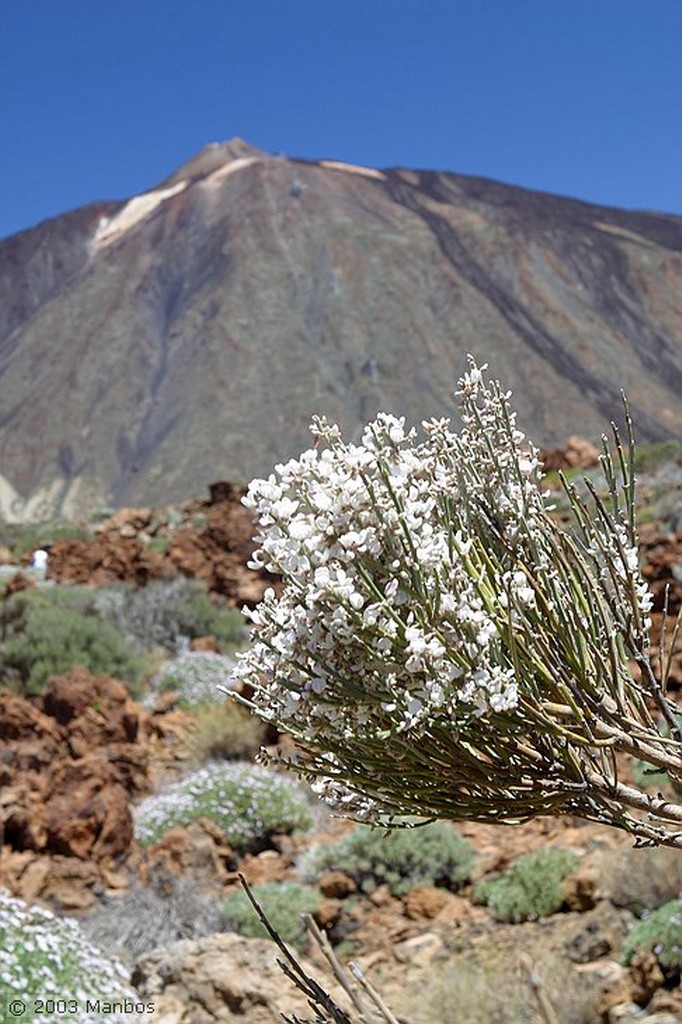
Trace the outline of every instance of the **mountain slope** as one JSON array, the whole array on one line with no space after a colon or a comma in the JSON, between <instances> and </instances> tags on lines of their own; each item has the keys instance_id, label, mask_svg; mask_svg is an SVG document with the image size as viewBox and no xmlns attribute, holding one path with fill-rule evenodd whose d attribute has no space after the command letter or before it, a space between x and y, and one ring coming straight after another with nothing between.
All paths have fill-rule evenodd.
<instances>
[{"instance_id":1,"label":"mountain slope","mask_svg":"<svg viewBox=\"0 0 682 1024\"><path fill-rule=\"evenodd\" d=\"M520 425L539 443L550 445L577 431L595 439L620 411L620 387L627 391L640 438L682 437L682 218L605 208L453 174L360 168L329 161L313 163L270 156L238 140L208 147L151 191L123 203L97 203L0 242L0 510L6 518L76 516L98 505L180 502L220 477L243 481L308 446L310 414L322 411L352 433L381 407L406 415L409 421L452 413L452 388L470 350L514 390Z\"/></svg>"}]
</instances>

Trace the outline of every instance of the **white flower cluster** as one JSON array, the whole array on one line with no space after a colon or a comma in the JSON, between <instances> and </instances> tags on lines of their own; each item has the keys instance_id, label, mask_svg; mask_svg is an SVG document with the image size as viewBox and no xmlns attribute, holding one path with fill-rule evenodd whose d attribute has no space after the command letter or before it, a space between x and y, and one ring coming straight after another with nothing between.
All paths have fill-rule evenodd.
<instances>
[{"instance_id":1,"label":"white flower cluster","mask_svg":"<svg viewBox=\"0 0 682 1024\"><path fill-rule=\"evenodd\" d=\"M249 685L257 715L284 727L299 743L295 770L315 780L316 789L336 808L367 821L411 801L402 797L400 779L419 780L421 806L430 814L434 781L426 766L438 766L447 782L450 764L468 765L494 757L498 737L536 732L533 705L544 724L542 706L569 708L581 700L599 703L605 685L620 693L628 672L626 657L614 654L613 637L619 632L631 650L642 649L651 597L639 572L637 554L621 508L610 517L596 496L596 516L568 492L583 539L563 530L551 516L536 450L517 429L508 396L496 383L487 384L474 360L459 389L463 429L455 435L447 419L424 421L422 439L399 418L382 412L365 428L360 444L345 443L338 428L319 418L312 423L315 446L251 485L244 501L257 518L259 545L251 565L282 575L285 584L279 596L271 588L251 617L254 644L238 658L232 685Z\"/></svg>"},{"instance_id":2,"label":"white flower cluster","mask_svg":"<svg viewBox=\"0 0 682 1024\"><path fill-rule=\"evenodd\" d=\"M86 1007L100 1003L126 1002L134 1006L142 1004L140 998L130 986L127 972L121 964L104 956L87 941L76 921L67 918L62 920L43 908L31 906L0 888L0 985L8 1005L14 997L25 1002L41 998L48 1006L50 1000L61 1000L64 1005L58 1019L79 1024L132 1024L140 1015L87 1012ZM30 1017L34 1024L53 1024L56 1018L51 1013Z\"/></svg>"},{"instance_id":3,"label":"white flower cluster","mask_svg":"<svg viewBox=\"0 0 682 1024\"><path fill-rule=\"evenodd\" d=\"M631 587L640 617L640 630L645 636L653 625L649 613L653 606L653 595L648 585L641 575L638 549L630 543L626 528L621 523L615 523L609 533L603 537L603 547L606 551L606 563L620 580L626 582L626 587Z\"/></svg>"},{"instance_id":4,"label":"white flower cluster","mask_svg":"<svg viewBox=\"0 0 682 1024\"><path fill-rule=\"evenodd\" d=\"M424 441L399 418L383 413L365 428L360 445L345 444L337 428L318 418L311 428L319 444L276 470L268 479L252 481L244 502L257 515L260 545L251 564L283 575L286 585L280 598L271 588L251 617L257 642L237 660L236 678L253 685L259 714L290 727L302 738L340 742L361 735L421 734L433 715L449 716L453 720L512 709L519 698L514 666L500 644L499 621L535 605L533 581L512 552L530 533L545 504L537 485L537 453L516 429L504 395L484 387L480 370L474 366L461 382L464 430L456 436L445 419L423 423ZM486 533L504 536L510 552L505 572L485 565Z\"/></svg>"},{"instance_id":5,"label":"white flower cluster","mask_svg":"<svg viewBox=\"0 0 682 1024\"><path fill-rule=\"evenodd\" d=\"M231 672L234 665L234 658L209 651L190 651L175 658L160 671L152 680L150 692L145 701L147 706L154 707L160 694L173 690L179 691L183 704L189 706L222 703L225 699L219 688L228 686Z\"/></svg>"},{"instance_id":6,"label":"white flower cluster","mask_svg":"<svg viewBox=\"0 0 682 1024\"><path fill-rule=\"evenodd\" d=\"M206 765L141 802L135 810L135 834L138 842L146 846L155 843L170 829L202 817L211 819L222 828L231 846L241 850L261 841L273 832L307 828L313 823L304 793L296 783L272 771L252 765L215 763Z\"/></svg>"}]
</instances>

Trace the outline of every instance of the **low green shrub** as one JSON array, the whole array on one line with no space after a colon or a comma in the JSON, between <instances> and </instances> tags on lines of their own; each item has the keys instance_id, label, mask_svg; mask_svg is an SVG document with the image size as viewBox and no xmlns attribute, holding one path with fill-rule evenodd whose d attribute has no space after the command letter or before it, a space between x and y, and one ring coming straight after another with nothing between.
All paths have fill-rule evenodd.
<instances>
[{"instance_id":1,"label":"low green shrub","mask_svg":"<svg viewBox=\"0 0 682 1024\"><path fill-rule=\"evenodd\" d=\"M393 997L390 1005L400 1020L446 1022L461 1024L538 1024L550 1018L540 1015L526 978L505 946L494 941L473 944L461 942L465 948L454 949L442 963L435 960L419 986L406 986L398 1002ZM556 1015L553 1019L566 1024L594 1024L603 1019L596 1010L598 995L596 980L577 973L575 966L566 957L538 944L532 947L533 972L539 979Z\"/></svg>"},{"instance_id":2,"label":"low green shrub","mask_svg":"<svg viewBox=\"0 0 682 1024\"><path fill-rule=\"evenodd\" d=\"M654 789L658 791L663 787L671 785L671 780L667 773L663 771L656 770L645 762L638 759L633 759L632 764L632 774L633 780L636 786L641 789Z\"/></svg>"},{"instance_id":3,"label":"low green shrub","mask_svg":"<svg viewBox=\"0 0 682 1024\"><path fill-rule=\"evenodd\" d=\"M153 582L142 588L121 584L92 592L92 609L99 616L115 625L128 642L143 650L159 647L173 654L177 653L182 643L203 636L211 635L215 637L222 652L227 653L245 642L246 636L245 622L241 613L217 598L210 597L203 582L182 576Z\"/></svg>"},{"instance_id":4,"label":"low green shrub","mask_svg":"<svg viewBox=\"0 0 682 1024\"><path fill-rule=\"evenodd\" d=\"M673 462L682 458L682 443L673 439L646 444L639 443L635 452L634 463L635 470L640 473L652 471L665 463Z\"/></svg>"},{"instance_id":5,"label":"low green shrub","mask_svg":"<svg viewBox=\"0 0 682 1024\"><path fill-rule=\"evenodd\" d=\"M220 905L215 893L197 882L196 877L154 873L145 886L135 885L126 891L112 896L104 896L88 916L79 922L82 930L92 944L107 951L132 970L137 959L151 950L168 946L179 940L195 939L224 930Z\"/></svg>"},{"instance_id":6,"label":"low green shrub","mask_svg":"<svg viewBox=\"0 0 682 1024\"><path fill-rule=\"evenodd\" d=\"M7 524L3 526L1 542L10 548L12 556L15 561L20 561L27 555L36 550L58 542L88 537L88 533L86 528L78 524L61 522L55 523L31 524Z\"/></svg>"},{"instance_id":7,"label":"low green shrub","mask_svg":"<svg viewBox=\"0 0 682 1024\"><path fill-rule=\"evenodd\" d=\"M143 1000L130 988L128 976L121 964L105 956L89 943L74 920L61 919L44 909L28 905L0 888L0 978L7 1005L11 1007L12 999L21 1000L33 1009L34 1000L42 1000L42 1007L36 1015L31 1012L13 1019L39 1024L54 1024L55 1020L92 1024L124 1024L143 1011ZM88 1000L93 1008L89 1012L86 1005Z\"/></svg>"},{"instance_id":8,"label":"low green shrub","mask_svg":"<svg viewBox=\"0 0 682 1024\"><path fill-rule=\"evenodd\" d=\"M456 889L468 879L473 862L473 852L469 844L449 825L443 822L435 822L420 827L394 830L389 832L361 825L353 832L339 842L313 847L301 860L299 870L304 880L315 881L326 871L333 869L342 871L354 880L359 890L369 894L382 884L386 884L394 895L404 895L417 884L428 884Z\"/></svg>"},{"instance_id":9,"label":"low green shrub","mask_svg":"<svg viewBox=\"0 0 682 1024\"><path fill-rule=\"evenodd\" d=\"M260 719L250 713L242 706L231 700L225 700L223 704L208 704L194 709L194 715L191 725L190 746L197 762L202 763L217 760L252 760L266 741L266 727Z\"/></svg>"},{"instance_id":10,"label":"low green shrub","mask_svg":"<svg viewBox=\"0 0 682 1024\"><path fill-rule=\"evenodd\" d=\"M151 537L147 545L148 549L162 555L164 555L168 549L170 542L170 536L164 535Z\"/></svg>"},{"instance_id":11,"label":"low green shrub","mask_svg":"<svg viewBox=\"0 0 682 1024\"><path fill-rule=\"evenodd\" d=\"M569 851L560 849L548 849L525 854L515 859L499 878L479 883L474 889L473 897L476 902L487 904L497 919L501 921L516 923L548 916L558 911L564 902L564 894L561 882L578 865L577 857Z\"/></svg>"},{"instance_id":12,"label":"low green shrub","mask_svg":"<svg viewBox=\"0 0 682 1024\"><path fill-rule=\"evenodd\" d=\"M321 894L316 890L293 883L283 882L272 882L253 886L252 891L270 924L284 941L300 949L307 945L307 934L302 918L303 914L314 914L321 901ZM228 928L246 937L268 938L268 933L244 892L240 889L230 893L223 905L222 914L223 920Z\"/></svg>"},{"instance_id":13,"label":"low green shrub","mask_svg":"<svg viewBox=\"0 0 682 1024\"><path fill-rule=\"evenodd\" d=\"M110 675L128 683L134 693L147 668L146 663L125 641L113 625L77 610L76 603L82 601L82 595L76 592L67 597L61 587L25 591L15 594L4 603L2 639L0 643L0 685L9 686L26 695L41 693L50 674L64 674L77 665L82 665L94 674Z\"/></svg>"},{"instance_id":14,"label":"low green shrub","mask_svg":"<svg viewBox=\"0 0 682 1024\"><path fill-rule=\"evenodd\" d=\"M314 822L309 803L300 785L274 772L257 766L229 764L211 764L203 767L158 794L148 798L139 805L136 812L136 836L141 845L148 846L159 840L164 833L174 826L183 825L198 818L209 818L222 828L230 845L240 853L253 852L267 848L275 834L309 830Z\"/></svg>"},{"instance_id":15,"label":"low green shrub","mask_svg":"<svg viewBox=\"0 0 682 1024\"><path fill-rule=\"evenodd\" d=\"M682 970L682 899L675 899L663 905L635 924L628 935L623 946L622 959L624 964L629 964L637 951L653 951L661 967L668 976L678 976Z\"/></svg>"}]
</instances>

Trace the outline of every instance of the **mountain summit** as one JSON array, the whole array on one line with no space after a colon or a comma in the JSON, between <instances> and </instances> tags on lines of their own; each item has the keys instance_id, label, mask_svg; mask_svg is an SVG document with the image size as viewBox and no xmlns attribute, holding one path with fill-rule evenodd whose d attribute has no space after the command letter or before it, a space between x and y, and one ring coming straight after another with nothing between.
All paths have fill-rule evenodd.
<instances>
[{"instance_id":1,"label":"mountain summit","mask_svg":"<svg viewBox=\"0 0 682 1024\"><path fill-rule=\"evenodd\" d=\"M352 435L381 408L405 415L409 423L453 413L452 391L470 351L514 391L520 426L538 443L552 446L576 431L594 440L620 412L620 388L626 389L640 439L682 438L682 217L606 208L451 173L361 167L333 160L313 162L274 156L234 139L207 147L154 188L127 201L94 203L0 242L0 513L7 519L77 516L102 505L169 503L203 493L208 482L222 478L242 482L310 445L307 425L313 413L324 413Z\"/></svg>"}]
</instances>

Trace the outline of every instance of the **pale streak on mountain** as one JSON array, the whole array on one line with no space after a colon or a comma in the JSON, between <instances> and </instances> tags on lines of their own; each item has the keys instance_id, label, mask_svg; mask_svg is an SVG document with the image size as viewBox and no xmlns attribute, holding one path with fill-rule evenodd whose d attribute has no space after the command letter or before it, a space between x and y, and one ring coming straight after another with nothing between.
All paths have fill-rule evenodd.
<instances>
[{"instance_id":1,"label":"pale streak on mountain","mask_svg":"<svg viewBox=\"0 0 682 1024\"><path fill-rule=\"evenodd\" d=\"M682 436L682 217L614 210L455 174L425 171L356 169L335 161L286 160L233 140L208 147L140 197L94 204L0 242L0 462L3 478L0 512L9 518L79 516L105 504L171 504L201 494L213 479L243 482L310 445L307 425L313 413L325 413L354 438L381 407L411 422L454 413L452 391L470 350L514 391L520 426L536 443L554 446L575 431L594 441L620 411L619 388L626 387L642 440ZM95 247L103 219L126 229Z\"/></svg>"}]
</instances>

